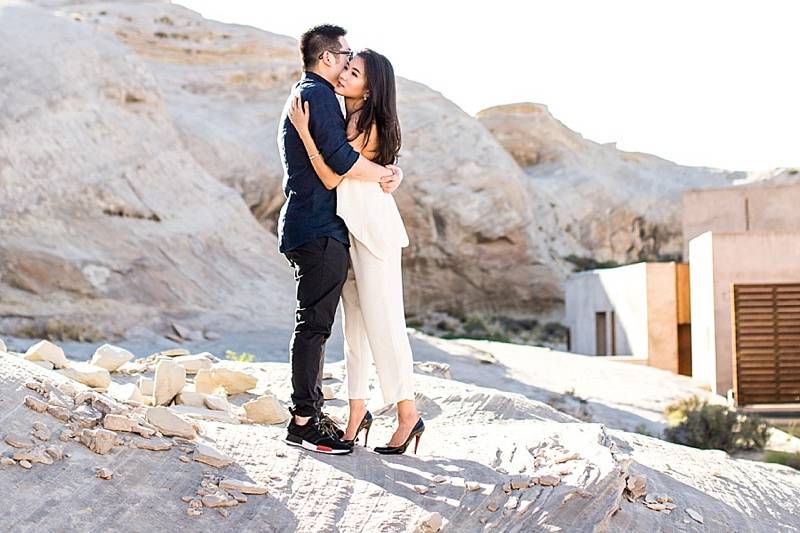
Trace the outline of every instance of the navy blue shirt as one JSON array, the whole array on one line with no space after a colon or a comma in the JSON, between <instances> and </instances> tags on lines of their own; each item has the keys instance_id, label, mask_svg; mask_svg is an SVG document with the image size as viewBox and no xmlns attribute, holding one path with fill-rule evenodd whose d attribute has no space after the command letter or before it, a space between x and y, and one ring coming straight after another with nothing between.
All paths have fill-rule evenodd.
<instances>
[{"instance_id":1,"label":"navy blue shirt","mask_svg":"<svg viewBox=\"0 0 800 533\"><path fill-rule=\"evenodd\" d=\"M347 142L345 120L331 84L319 75L305 71L303 77L295 86L284 107L278 129L278 145L284 171L283 188L286 200L281 210L278 225L279 252L284 253L321 237L332 237L349 247L348 231L344 221L336 215L336 189L328 190L315 172L298 132L291 123L287 115L293 96L299 93L303 102L308 101L310 105L309 129L317 147L329 167L340 176L346 174L358 160L359 154Z\"/></svg>"}]
</instances>

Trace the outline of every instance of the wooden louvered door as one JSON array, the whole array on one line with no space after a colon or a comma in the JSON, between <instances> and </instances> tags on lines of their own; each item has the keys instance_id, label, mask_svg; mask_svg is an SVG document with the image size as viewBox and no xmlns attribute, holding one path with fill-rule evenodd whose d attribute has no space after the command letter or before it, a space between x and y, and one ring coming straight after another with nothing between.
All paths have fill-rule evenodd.
<instances>
[{"instance_id":1,"label":"wooden louvered door","mask_svg":"<svg viewBox=\"0 0 800 533\"><path fill-rule=\"evenodd\" d=\"M800 403L800 283L794 284L734 284L733 291L734 390L737 405Z\"/></svg>"}]
</instances>

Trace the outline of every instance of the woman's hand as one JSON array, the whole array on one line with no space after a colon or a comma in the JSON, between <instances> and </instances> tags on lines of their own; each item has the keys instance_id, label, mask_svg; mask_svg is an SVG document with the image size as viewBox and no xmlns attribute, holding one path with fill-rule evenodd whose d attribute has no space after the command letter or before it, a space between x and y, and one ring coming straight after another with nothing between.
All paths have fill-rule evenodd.
<instances>
[{"instance_id":1,"label":"woman's hand","mask_svg":"<svg viewBox=\"0 0 800 533\"><path fill-rule=\"evenodd\" d=\"M299 95L295 95L293 98L292 104L288 113L288 117L290 121L301 135L309 133L310 103L308 102L302 102Z\"/></svg>"}]
</instances>

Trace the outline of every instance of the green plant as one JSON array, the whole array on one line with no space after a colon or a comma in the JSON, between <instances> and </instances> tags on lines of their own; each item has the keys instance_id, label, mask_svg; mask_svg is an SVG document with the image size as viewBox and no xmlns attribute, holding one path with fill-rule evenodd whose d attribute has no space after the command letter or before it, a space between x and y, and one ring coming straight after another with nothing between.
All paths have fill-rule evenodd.
<instances>
[{"instance_id":1,"label":"green plant","mask_svg":"<svg viewBox=\"0 0 800 533\"><path fill-rule=\"evenodd\" d=\"M771 450L769 450L764 453L764 460L765 462L781 464L795 469L800 470L800 452L786 452Z\"/></svg>"},{"instance_id":2,"label":"green plant","mask_svg":"<svg viewBox=\"0 0 800 533\"><path fill-rule=\"evenodd\" d=\"M255 355L247 352L243 352L239 354L232 350L226 350L225 355L226 359L228 360L245 363L250 363L255 362Z\"/></svg>"},{"instance_id":3,"label":"green plant","mask_svg":"<svg viewBox=\"0 0 800 533\"><path fill-rule=\"evenodd\" d=\"M720 449L730 453L739 450L763 450L769 438L769 426L757 416L746 416L721 405L709 404L694 396L668 406L665 412L670 427L665 430L664 435L667 440L676 443L703 449Z\"/></svg>"}]
</instances>

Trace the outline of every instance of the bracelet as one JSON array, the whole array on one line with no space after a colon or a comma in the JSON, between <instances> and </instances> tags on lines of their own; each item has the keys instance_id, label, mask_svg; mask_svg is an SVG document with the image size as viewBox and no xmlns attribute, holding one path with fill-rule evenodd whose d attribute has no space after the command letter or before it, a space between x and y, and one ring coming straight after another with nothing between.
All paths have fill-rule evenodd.
<instances>
[{"instance_id":1,"label":"bracelet","mask_svg":"<svg viewBox=\"0 0 800 533\"><path fill-rule=\"evenodd\" d=\"M317 157L318 157L322 154L319 152L317 152L317 153L313 155L309 155L309 159L312 161Z\"/></svg>"}]
</instances>

